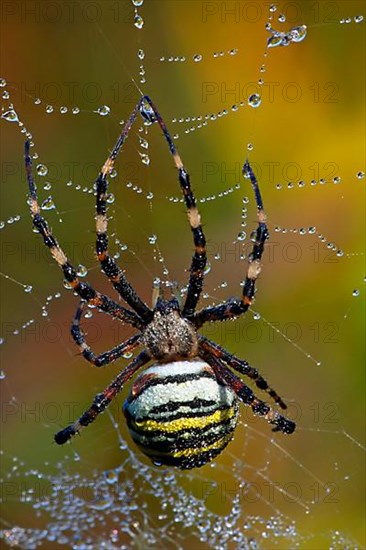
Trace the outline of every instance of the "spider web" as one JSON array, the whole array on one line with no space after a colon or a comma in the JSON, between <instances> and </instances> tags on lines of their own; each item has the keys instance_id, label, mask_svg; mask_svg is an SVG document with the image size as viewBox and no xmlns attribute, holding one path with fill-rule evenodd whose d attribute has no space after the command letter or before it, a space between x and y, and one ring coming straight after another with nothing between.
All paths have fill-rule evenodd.
<instances>
[{"instance_id":1,"label":"spider web","mask_svg":"<svg viewBox=\"0 0 366 550\"><path fill-rule=\"evenodd\" d=\"M4 11L3 47L19 52L17 61L3 58L2 165L1 207L2 267L2 537L5 547L94 549L141 548L365 548L364 517L364 203L364 27L362 2L276 3L276 11L267 4L244 2L135 2L76 5L22 3L16 12ZM289 416L297 422L297 432L289 438L271 432L269 426L242 407L240 424L230 445L212 464L186 473L152 466L133 446L120 408L126 391L97 422L65 448L51 445L54 432L76 418L129 358L105 369L94 369L77 356L68 329L77 301L65 287L39 236L32 234L21 153L26 132L33 143L34 165L45 216L81 275L102 292L114 295L101 275L94 254L94 200L92 181L139 96L137 86L152 97L175 137L197 195L208 242L209 263L202 304L207 305L240 293L250 246L250 233L255 227L255 204L240 169L247 154L258 176L271 228L254 310L238 321L205 326L203 333L257 367L289 404ZM178 283L178 292L184 295L192 245L171 159L158 129L136 122L110 181L111 248L141 296L150 304L153 281L161 280L167 292ZM132 331L92 309L84 321L90 344L101 352L128 337ZM307 25L307 37L296 43L294 29Z\"/></svg>"}]
</instances>

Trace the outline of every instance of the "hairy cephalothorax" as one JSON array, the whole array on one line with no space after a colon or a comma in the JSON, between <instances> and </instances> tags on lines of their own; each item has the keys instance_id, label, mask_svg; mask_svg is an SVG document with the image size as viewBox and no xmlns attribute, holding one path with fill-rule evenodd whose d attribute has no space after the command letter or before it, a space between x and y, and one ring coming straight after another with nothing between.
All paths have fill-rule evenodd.
<instances>
[{"instance_id":1,"label":"hairy cephalothorax","mask_svg":"<svg viewBox=\"0 0 366 550\"><path fill-rule=\"evenodd\" d=\"M251 407L254 414L262 416L274 426L272 430L292 434L296 424L255 396L253 391L233 371L251 378L258 388L266 392L280 408L286 409L286 405L255 368L197 332L204 323L236 318L246 312L254 299L256 280L261 270L261 259L268 234L264 209L258 184L248 161L244 164L243 175L250 180L255 195L258 222L241 298L229 299L224 303L196 311L202 289L206 264L206 243L197 206L188 175L165 123L150 98L143 95L134 109L96 180L96 252L102 270L129 308L122 306L78 279L77 273L53 235L41 213L31 167L30 142L25 143L25 164L30 194L29 198L33 223L62 271L67 282L81 299L72 324L71 333L83 357L97 367L102 367L131 352L139 346L143 348L128 365L123 368L109 386L95 397L91 405L78 420L55 435L55 442L62 445L95 420L139 369L154 360L153 365L145 369L135 380L124 406L124 411L132 437L142 451L157 464L168 464L184 469L202 466L222 451L231 439L237 422L239 400ZM139 112L148 124L158 123L167 142L175 164L186 207L195 249L192 259L186 296L182 307L176 298L164 301L160 295L151 309L142 301L108 251L108 220L107 216L108 176ZM90 304L121 322L130 324L137 330L136 334L104 353L96 355L87 343L80 322L84 309Z\"/></svg>"}]
</instances>

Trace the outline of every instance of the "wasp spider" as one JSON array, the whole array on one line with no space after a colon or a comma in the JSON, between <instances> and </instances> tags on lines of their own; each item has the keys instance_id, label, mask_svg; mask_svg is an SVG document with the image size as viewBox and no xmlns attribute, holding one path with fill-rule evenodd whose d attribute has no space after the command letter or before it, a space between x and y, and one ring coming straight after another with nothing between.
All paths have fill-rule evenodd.
<instances>
[{"instance_id":1,"label":"wasp spider","mask_svg":"<svg viewBox=\"0 0 366 550\"><path fill-rule=\"evenodd\" d=\"M125 125L111 153L102 167L96 181L96 252L102 271L129 307L124 307L78 279L76 271L53 235L46 220L42 217L31 167L30 144L25 143L25 163L30 195L30 206L34 226L41 235L51 254L62 270L65 279L81 299L71 326L72 336L84 358L97 367L105 366L138 347L144 348L128 365L123 368L104 391L96 395L90 407L73 423L55 435L56 444L63 444L95 420L137 371L153 360L153 365L145 369L135 380L124 406L124 411L132 437L143 452L155 463L170 465L185 469L201 466L210 461L224 449L232 437L237 422L239 401L251 407L254 414L263 417L274 426L272 430L290 434L295 430L295 424L258 398L234 371L253 380L257 387L267 393L281 409L285 409L286 405L255 368L197 332L204 323L235 318L246 312L253 301L256 281L261 269L261 259L268 233L265 214L258 184L248 161L244 164L243 173L250 181L254 191L257 208L258 223L241 298L232 298L221 304L196 311L203 284L206 261L205 237L189 177L165 123L150 98L144 95L139 101ZM181 307L176 298L165 300L159 295L152 310L140 298L108 251L108 229L107 206L108 176L139 112L146 121L158 123L168 144L177 172L186 207L195 249L191 263L188 287L184 303ZM97 355L89 347L80 324L83 311L90 304L116 319L133 326L137 331L135 335L108 351Z\"/></svg>"}]
</instances>

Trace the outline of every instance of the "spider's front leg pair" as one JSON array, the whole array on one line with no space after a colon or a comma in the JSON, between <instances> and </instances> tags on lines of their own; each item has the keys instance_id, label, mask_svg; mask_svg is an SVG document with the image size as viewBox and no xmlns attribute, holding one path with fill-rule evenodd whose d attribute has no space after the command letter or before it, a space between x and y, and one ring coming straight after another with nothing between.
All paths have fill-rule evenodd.
<instances>
[{"instance_id":1,"label":"spider's front leg pair","mask_svg":"<svg viewBox=\"0 0 366 550\"><path fill-rule=\"evenodd\" d=\"M232 298L223 303L216 306L204 308L193 316L192 321L197 329L201 327L204 323L211 321L221 321L240 316L248 310L253 300L255 293L255 283L261 271L261 260L265 243L269 236L268 229L266 223L266 216L260 191L255 175L248 161L246 161L243 167L243 175L250 179L254 191L257 209L257 214L258 224L255 235L252 251L248 258L249 262L241 299Z\"/></svg>"}]
</instances>

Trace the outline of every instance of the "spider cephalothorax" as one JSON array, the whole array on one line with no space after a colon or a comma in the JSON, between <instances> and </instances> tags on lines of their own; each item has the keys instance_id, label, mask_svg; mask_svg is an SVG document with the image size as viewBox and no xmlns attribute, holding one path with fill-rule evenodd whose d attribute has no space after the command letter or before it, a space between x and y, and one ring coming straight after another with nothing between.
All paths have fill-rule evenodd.
<instances>
[{"instance_id":1,"label":"spider cephalothorax","mask_svg":"<svg viewBox=\"0 0 366 550\"><path fill-rule=\"evenodd\" d=\"M124 407L128 425L133 438L145 454L156 463L176 466L183 469L202 466L223 450L231 438L236 425L239 400L251 407L254 414L262 416L274 426L273 430L289 434L294 431L296 425L257 397L254 393L231 369L252 379L258 388L266 392L280 408L285 409L286 405L255 368L197 332L205 322L222 321L240 316L248 310L254 298L256 281L261 269L261 259L268 234L264 209L258 184L248 161L244 164L243 173L250 181L254 191L257 208L258 223L241 298L229 299L221 304L196 311L202 289L206 262L206 243L196 202L186 170L163 120L150 98L144 95L140 100L125 125L111 153L102 167L96 181L96 252L102 270L129 308L120 305L110 298L96 291L87 283L79 281L77 273L58 243L41 213L31 167L30 143L25 144L25 163L30 195L30 206L34 224L71 287L81 299L72 324L71 333L83 357L97 367L105 366L142 345L143 349L128 365L123 368L109 386L95 397L93 402L78 420L55 435L56 443L63 444L89 424L105 409L126 383L141 368L151 361L156 362L136 378ZM185 301L181 307L176 299L165 300L159 297L153 310L142 301L108 251L108 220L107 216L108 176L113 169L115 161L139 112L148 124L158 123L168 144L176 167L193 237L195 251L192 258ZM132 325L137 331L135 335L106 352L96 355L89 346L80 325L82 314L87 305L92 305L122 322Z\"/></svg>"},{"instance_id":2,"label":"spider cephalothorax","mask_svg":"<svg viewBox=\"0 0 366 550\"><path fill-rule=\"evenodd\" d=\"M168 301L158 298L154 314L153 319L143 332L142 340L152 357L162 362L170 362L197 356L198 346L196 332L192 324L181 316L179 305L176 299Z\"/></svg>"}]
</instances>

